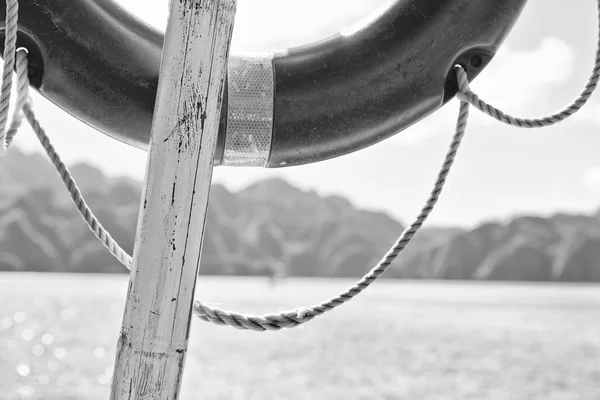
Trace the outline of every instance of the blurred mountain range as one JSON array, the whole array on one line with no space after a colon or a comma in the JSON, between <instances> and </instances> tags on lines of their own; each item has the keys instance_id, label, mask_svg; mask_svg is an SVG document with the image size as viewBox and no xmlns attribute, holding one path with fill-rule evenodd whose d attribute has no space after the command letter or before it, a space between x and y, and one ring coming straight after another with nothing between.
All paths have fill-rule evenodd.
<instances>
[{"instance_id":1,"label":"blurred mountain range","mask_svg":"<svg viewBox=\"0 0 600 400\"><path fill-rule=\"evenodd\" d=\"M280 179L270 179L252 185L234 194L219 184L213 184L203 251L201 273L215 275L266 275L348 277L362 276L381 258L404 228L403 224L382 213L356 209L348 200L335 196L323 197L314 192L301 191ZM542 281L600 281L600 215L578 215L560 214L547 218L523 216L504 223L494 222L485 223L473 229L427 227L420 231L385 276L385 278ZM51 164L41 154L26 154L13 147L0 161L0 271L111 272L126 272L92 234L76 212ZM107 178L99 169L87 164L76 164L71 170L92 209L103 224L125 250L132 252L142 183L124 178Z\"/></svg>"}]
</instances>

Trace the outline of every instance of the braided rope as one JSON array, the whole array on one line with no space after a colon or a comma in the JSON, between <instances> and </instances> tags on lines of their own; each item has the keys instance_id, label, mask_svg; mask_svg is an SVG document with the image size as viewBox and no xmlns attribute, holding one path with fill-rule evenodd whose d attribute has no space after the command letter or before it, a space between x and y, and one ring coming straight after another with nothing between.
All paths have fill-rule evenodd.
<instances>
[{"instance_id":1,"label":"braided rope","mask_svg":"<svg viewBox=\"0 0 600 400\"><path fill-rule=\"evenodd\" d=\"M404 230L396 242L377 265L354 285L344 292L318 305L297 310L261 316L245 315L212 307L198 300L194 304L193 313L202 320L219 325L226 325L239 329L259 331L269 331L295 327L307 322L347 302L363 291L388 269L424 223L438 201L466 130L470 104L496 119L512 125L526 127L537 127L550 125L564 120L582 107L596 88L600 73L600 33L595 65L591 78L580 96L569 106L559 113L540 119L521 119L509 116L479 99L469 88L467 76L462 66L456 66L455 71L459 87L457 97L461 101L454 135L432 190L425 204L411 225ZM16 133L22 118L20 114L21 110L62 179L77 209L90 229L113 256L131 270L131 258L116 242L102 226L87 205L68 169L61 160L35 116L28 94L27 57L26 51L17 51L18 96L16 113L5 139L9 144ZM7 25L6 48L12 40L16 44L16 16L9 18L7 10ZM5 96L4 87L12 81L12 67L4 70L1 96ZM8 113L8 108L0 110L0 127L2 127L2 112ZM7 0L7 7L13 7L17 0ZM10 57L15 55L5 55L5 66ZM598 0L599 16L600 22L600 0Z\"/></svg>"},{"instance_id":2,"label":"braided rope","mask_svg":"<svg viewBox=\"0 0 600 400\"><path fill-rule=\"evenodd\" d=\"M64 164L50 142L47 135L36 118L32 106L32 101L29 95L29 86L27 50L23 48L16 49L18 25L18 0L7 0L6 30L4 60L0 101L0 155L10 145L22 123L24 116L32 128L63 181L77 209L90 229L115 258L129 269L131 268L131 257L121 248L100 223L87 205L70 172ZM17 84L17 99L14 109L14 113L8 131L4 132L7 124L12 81L16 58Z\"/></svg>"},{"instance_id":3,"label":"braided rope","mask_svg":"<svg viewBox=\"0 0 600 400\"><path fill-rule=\"evenodd\" d=\"M6 133L5 142L7 147L11 144L21 125L23 120L23 113L22 111L25 104L29 99L28 86L29 88L29 81L27 71L28 66L27 51L26 49L21 48L17 50L16 57L16 69L19 71L24 71L24 73L17 73L17 100L15 105L11 123Z\"/></svg>"},{"instance_id":4,"label":"braided rope","mask_svg":"<svg viewBox=\"0 0 600 400\"><path fill-rule=\"evenodd\" d=\"M117 243L100 223L95 216L85 201L70 172L61 160L50 141L45 131L36 118L30 101L26 101L22 109L25 117L35 133L46 153L50 159L64 183L79 213L90 229L98 239L109 251L116 259L129 269L131 269L131 257ZM23 73L18 70L18 74Z\"/></svg>"},{"instance_id":5,"label":"braided rope","mask_svg":"<svg viewBox=\"0 0 600 400\"><path fill-rule=\"evenodd\" d=\"M227 325L235 328L259 331L276 330L298 326L341 305L350 300L365 289L387 270L421 227L433 209L439 198L465 132L468 116L469 103L461 102L459 115L454 136L432 191L425 205L415 220L402 234L394 245L377 265L357 283L346 291L321 304L303 309L262 316L244 315L212 307L198 300L195 301L193 311L200 319L220 325ZM118 244L102 226L86 203L68 169L61 160L51 143L45 131L36 118L30 100L24 103L22 110L25 116L67 188L72 200L83 219L94 234L116 259L130 270L132 262L131 257ZM20 80L22 76L27 77L26 68L16 68ZM461 87L466 85L466 79L458 79ZM28 84L22 90L27 91Z\"/></svg>"},{"instance_id":6,"label":"braided rope","mask_svg":"<svg viewBox=\"0 0 600 400\"><path fill-rule=\"evenodd\" d=\"M243 315L211 307L198 301L194 304L194 312L200 319L217 324L231 326L235 328L261 331L295 327L325 313L347 302L363 291L385 272L408 244L412 238L421 227L433 209L439 198L465 133L469 112L469 104L461 101L455 132L441 168L438 174L432 191L424 206L414 221L401 235L385 256L376 266L354 285L344 292L320 304L304 309L263 316L255 316ZM466 77L460 77L459 86L464 87L466 83Z\"/></svg>"},{"instance_id":7,"label":"braided rope","mask_svg":"<svg viewBox=\"0 0 600 400\"><path fill-rule=\"evenodd\" d=\"M15 58L17 37L18 7L18 0L6 0L6 30L5 45L3 57L4 58L2 80L0 91L0 155L4 154L7 146L5 129L8 121L11 93L13 69L15 65ZM19 115L19 108L17 108L15 115ZM17 122L17 129L20 122ZM19 120L18 116L16 119Z\"/></svg>"},{"instance_id":8,"label":"braided rope","mask_svg":"<svg viewBox=\"0 0 600 400\"><path fill-rule=\"evenodd\" d=\"M512 126L524 128L537 128L553 125L566 119L581 109L589 99L595 90L600 78L600 0L597 2L598 12L598 35L594 65L588 81L581 93L573 102L560 111L548 116L534 119L520 118L509 115L480 99L479 96L472 92L467 84L465 87L461 88L457 94L458 99L469 103L479 110L497 120ZM466 72L462 67L458 67L457 76L463 76L466 80Z\"/></svg>"}]
</instances>

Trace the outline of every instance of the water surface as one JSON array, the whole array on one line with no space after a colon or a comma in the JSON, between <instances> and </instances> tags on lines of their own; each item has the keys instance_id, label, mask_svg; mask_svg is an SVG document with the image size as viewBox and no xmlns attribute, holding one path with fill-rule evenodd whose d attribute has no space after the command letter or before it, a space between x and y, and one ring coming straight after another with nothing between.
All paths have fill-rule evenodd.
<instances>
[{"instance_id":1,"label":"water surface","mask_svg":"<svg viewBox=\"0 0 600 400\"><path fill-rule=\"evenodd\" d=\"M600 399L600 285L518 284L393 281L381 281L353 301L301 328L276 332L257 333L210 325L194 319L182 390L181 399L393 399L596 400ZM0 399L107 399L127 287L127 276L1 273L0 278ZM338 293L351 284L352 280L292 279L275 286L260 278L228 278L200 277L197 297L219 307L243 312L264 313L310 305Z\"/></svg>"}]
</instances>

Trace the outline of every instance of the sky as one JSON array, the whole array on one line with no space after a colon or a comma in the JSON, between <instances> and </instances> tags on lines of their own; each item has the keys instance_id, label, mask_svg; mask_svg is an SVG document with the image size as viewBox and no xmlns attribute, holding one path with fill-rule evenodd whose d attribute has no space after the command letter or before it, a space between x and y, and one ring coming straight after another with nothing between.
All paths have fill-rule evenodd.
<instances>
[{"instance_id":1,"label":"sky","mask_svg":"<svg viewBox=\"0 0 600 400\"><path fill-rule=\"evenodd\" d=\"M521 214L546 215L557 212L591 213L600 207L600 95L594 95L589 104L571 119L554 127L532 130L513 128L495 121L472 108L465 140L440 201L428 223L435 225L456 225L469 227L487 220L503 220ZM560 0L529 0L528 4L501 50L471 86L483 99L516 116L537 117L554 112L569 102L581 91L591 71L597 38L596 1L589 0L566 3ZM405 222L409 222L421 208L428 195L453 132L459 103L454 100L437 112L410 128L381 143L343 157L305 166L277 169L216 167L213 179L235 191L263 178L278 176L305 190L345 196L357 207L384 211ZM310 42L337 32L365 16L385 0L239 0L232 47L232 53L278 49ZM110 176L124 175L142 179L145 171L146 153L109 138L71 117L36 93L33 97L38 116L60 154L69 163L84 161L98 166ZM124 7L156 27L163 30L167 22L168 0L118 0ZM29 128L19 132L14 144L26 151L40 151L40 146Z\"/></svg>"}]
</instances>

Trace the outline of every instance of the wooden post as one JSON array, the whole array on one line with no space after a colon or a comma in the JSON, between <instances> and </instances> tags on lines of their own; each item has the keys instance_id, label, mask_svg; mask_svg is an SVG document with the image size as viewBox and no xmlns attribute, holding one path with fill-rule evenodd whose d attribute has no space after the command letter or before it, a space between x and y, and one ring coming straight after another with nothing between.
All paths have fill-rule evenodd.
<instances>
[{"instance_id":1,"label":"wooden post","mask_svg":"<svg viewBox=\"0 0 600 400\"><path fill-rule=\"evenodd\" d=\"M177 399L186 357L194 292L199 266L203 233L212 175L213 159L218 131L223 89L237 0L171 0L169 21L166 31L143 198L140 210L128 295L117 351L111 395L112 400Z\"/></svg>"}]
</instances>

